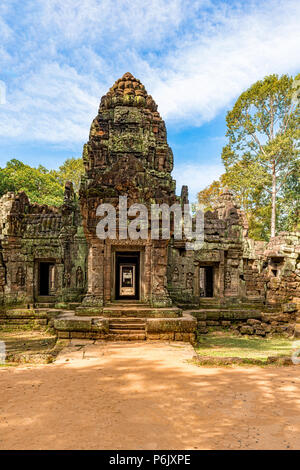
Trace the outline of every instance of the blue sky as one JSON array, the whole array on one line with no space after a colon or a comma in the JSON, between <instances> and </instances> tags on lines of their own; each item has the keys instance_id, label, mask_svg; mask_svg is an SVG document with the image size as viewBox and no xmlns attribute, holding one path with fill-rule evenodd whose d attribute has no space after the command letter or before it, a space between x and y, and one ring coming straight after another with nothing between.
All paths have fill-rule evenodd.
<instances>
[{"instance_id":1,"label":"blue sky","mask_svg":"<svg viewBox=\"0 0 300 470\"><path fill-rule=\"evenodd\" d=\"M82 146L88 137L90 123L97 112L100 99L117 78L129 71L143 82L147 90L154 98L167 125L169 142L175 155L175 175L179 192L182 184L188 184L193 200L197 191L209 184L223 172L220 156L225 140L225 116L239 94L255 81L271 73L298 73L300 62L300 4L298 0L254 0L249 2L196 0L23 0L6 0L0 7L0 78L6 89L6 103L0 104L0 166L4 166L9 159L16 158L35 166L41 163L49 168L56 168L68 157L81 155Z\"/></svg>"}]
</instances>

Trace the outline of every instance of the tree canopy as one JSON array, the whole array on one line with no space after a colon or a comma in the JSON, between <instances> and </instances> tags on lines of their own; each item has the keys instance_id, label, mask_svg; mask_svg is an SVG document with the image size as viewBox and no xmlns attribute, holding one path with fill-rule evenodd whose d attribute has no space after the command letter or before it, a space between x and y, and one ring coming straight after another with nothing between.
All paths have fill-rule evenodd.
<instances>
[{"instance_id":1,"label":"tree canopy","mask_svg":"<svg viewBox=\"0 0 300 470\"><path fill-rule=\"evenodd\" d=\"M279 230L291 230L299 226L299 212L300 205L299 178L300 174L299 147L300 125L299 103L300 75L295 77L271 75L253 85L238 98L232 110L228 112L226 119L228 141L222 152L222 159L226 170L219 180L198 194L199 202L213 204L218 192L227 187L233 190L248 218L250 231L249 235L256 239L267 239L270 235L275 237L276 229L276 223Z\"/></svg>"},{"instance_id":2,"label":"tree canopy","mask_svg":"<svg viewBox=\"0 0 300 470\"><path fill-rule=\"evenodd\" d=\"M82 158L72 158L66 160L64 164L57 170L48 170L40 164L38 168L34 168L14 158L8 162L5 168L0 168L0 197L8 191L18 192L25 191L31 202L35 202L43 204L58 206L63 203L64 185L66 181L72 181L76 190L78 190L80 179L83 169Z\"/></svg>"},{"instance_id":3,"label":"tree canopy","mask_svg":"<svg viewBox=\"0 0 300 470\"><path fill-rule=\"evenodd\" d=\"M58 171L55 172L57 179L60 183L63 186L66 181L71 181L73 184L75 192L79 192L80 181L82 176L84 172L84 167L82 158L77 158L77 159L73 157L68 159L60 166Z\"/></svg>"}]
</instances>

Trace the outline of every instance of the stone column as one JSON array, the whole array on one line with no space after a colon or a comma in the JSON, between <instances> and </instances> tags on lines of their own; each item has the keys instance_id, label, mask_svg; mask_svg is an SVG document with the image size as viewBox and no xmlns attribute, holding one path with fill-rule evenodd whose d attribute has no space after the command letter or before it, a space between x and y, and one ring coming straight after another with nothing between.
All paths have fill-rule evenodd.
<instances>
[{"instance_id":1,"label":"stone column","mask_svg":"<svg viewBox=\"0 0 300 470\"><path fill-rule=\"evenodd\" d=\"M152 246L152 288L151 304L155 307L170 307L172 304L172 302L166 287L167 287L167 246L168 242L164 240L160 240L158 241L152 241L153 245Z\"/></svg>"},{"instance_id":2,"label":"stone column","mask_svg":"<svg viewBox=\"0 0 300 470\"><path fill-rule=\"evenodd\" d=\"M88 240L88 271L87 275L88 279L88 288L86 297L83 300L83 305L88 307L99 306L103 306L104 286L103 265L104 267L104 242L101 240L92 238Z\"/></svg>"}]
</instances>

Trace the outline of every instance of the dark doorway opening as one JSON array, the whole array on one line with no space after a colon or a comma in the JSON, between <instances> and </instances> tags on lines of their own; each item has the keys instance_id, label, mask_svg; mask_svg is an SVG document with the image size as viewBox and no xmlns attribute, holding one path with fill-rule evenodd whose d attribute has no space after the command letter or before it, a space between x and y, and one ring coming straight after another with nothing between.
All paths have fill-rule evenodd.
<instances>
[{"instance_id":1,"label":"dark doorway opening","mask_svg":"<svg viewBox=\"0 0 300 470\"><path fill-rule=\"evenodd\" d=\"M45 262L40 262L39 265L39 295L42 296L49 296L50 294L50 273L52 266L53 268L53 263Z\"/></svg>"},{"instance_id":2,"label":"dark doorway opening","mask_svg":"<svg viewBox=\"0 0 300 470\"><path fill-rule=\"evenodd\" d=\"M139 289L140 257L140 252L116 252L116 270L115 274L116 286L116 300L139 300L140 296Z\"/></svg>"},{"instance_id":3,"label":"dark doorway opening","mask_svg":"<svg viewBox=\"0 0 300 470\"><path fill-rule=\"evenodd\" d=\"M213 297L213 266L203 266L205 267L200 267L200 296L203 297Z\"/></svg>"}]
</instances>

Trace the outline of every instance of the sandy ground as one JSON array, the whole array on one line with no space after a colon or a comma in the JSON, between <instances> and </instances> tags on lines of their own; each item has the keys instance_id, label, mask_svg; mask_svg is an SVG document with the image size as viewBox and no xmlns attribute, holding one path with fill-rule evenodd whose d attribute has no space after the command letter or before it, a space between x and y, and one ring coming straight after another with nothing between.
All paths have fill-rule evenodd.
<instances>
[{"instance_id":1,"label":"sandy ground","mask_svg":"<svg viewBox=\"0 0 300 470\"><path fill-rule=\"evenodd\" d=\"M110 343L88 344L74 340L73 345L63 350L54 364L0 369L0 449L300 449L300 367L203 368L189 362L193 354L192 346L181 343Z\"/></svg>"}]
</instances>

